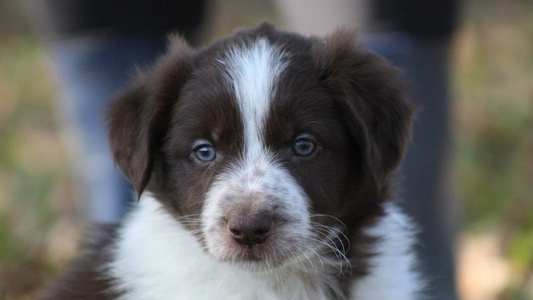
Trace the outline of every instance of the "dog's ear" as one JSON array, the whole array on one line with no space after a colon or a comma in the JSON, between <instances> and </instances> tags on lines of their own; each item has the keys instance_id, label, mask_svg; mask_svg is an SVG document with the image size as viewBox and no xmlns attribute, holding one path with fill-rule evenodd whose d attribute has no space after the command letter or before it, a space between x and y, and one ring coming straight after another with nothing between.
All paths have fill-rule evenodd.
<instances>
[{"instance_id":1,"label":"dog's ear","mask_svg":"<svg viewBox=\"0 0 533 300\"><path fill-rule=\"evenodd\" d=\"M396 169L400 162L410 135L412 118L415 107L405 96L404 88L399 79L399 71L382 58L360 47L356 41L356 32L342 30L322 39L316 39L313 48L313 56L322 69L322 81L338 99L345 122L351 134L358 144L362 147L363 165L375 184L377 191L381 193L389 175Z\"/></svg>"},{"instance_id":2,"label":"dog's ear","mask_svg":"<svg viewBox=\"0 0 533 300\"><path fill-rule=\"evenodd\" d=\"M177 36L170 36L167 54L157 61L154 66L143 72L139 71L131 85L118 95L117 99L111 106L108 112L109 139L114 159L124 174L133 185L139 197L150 180L154 161L154 155L161 147L166 136L172 110L179 96L180 90L192 68L192 52L185 40Z\"/></svg>"}]
</instances>

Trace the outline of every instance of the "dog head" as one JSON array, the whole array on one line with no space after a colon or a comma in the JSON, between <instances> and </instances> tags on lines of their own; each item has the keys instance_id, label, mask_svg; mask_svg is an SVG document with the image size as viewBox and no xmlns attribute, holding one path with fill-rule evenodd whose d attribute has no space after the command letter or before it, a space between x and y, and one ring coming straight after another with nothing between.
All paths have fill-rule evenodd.
<instances>
[{"instance_id":1,"label":"dog head","mask_svg":"<svg viewBox=\"0 0 533 300\"><path fill-rule=\"evenodd\" d=\"M267 23L255 29L243 31L197 51L192 51L181 37L171 37L168 52L150 69L138 74L132 85L121 94L110 110L110 142L116 162L139 194L146 190L150 191L178 221L195 233L208 254L220 261L229 261L252 268L276 267L308 253L346 254L347 245L368 222L381 213L382 204L386 200L389 179L401 160L410 129L413 106L404 98L397 71L382 59L356 45L355 34L348 31L340 31L324 38L306 38L296 34L277 31Z\"/></svg>"}]
</instances>

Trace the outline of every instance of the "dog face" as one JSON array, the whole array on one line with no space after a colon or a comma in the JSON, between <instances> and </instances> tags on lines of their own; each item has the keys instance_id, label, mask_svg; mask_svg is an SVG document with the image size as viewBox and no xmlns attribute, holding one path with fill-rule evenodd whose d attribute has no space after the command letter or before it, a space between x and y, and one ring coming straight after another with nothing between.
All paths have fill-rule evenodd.
<instances>
[{"instance_id":1,"label":"dog face","mask_svg":"<svg viewBox=\"0 0 533 300\"><path fill-rule=\"evenodd\" d=\"M110 110L110 141L116 161L140 195L147 188L176 219L193 232L208 254L220 261L228 261L250 269L272 268L304 257L313 256L347 258L349 243L356 243L362 228L381 214L381 206L387 195L388 179L400 161L409 132L412 107L403 97L395 70L378 57L359 48L350 32L339 32L325 39L309 38L277 31L267 24L252 30L240 32L194 53L179 37L172 38L168 53L151 70L139 75L131 87L124 92Z\"/></svg>"}]
</instances>

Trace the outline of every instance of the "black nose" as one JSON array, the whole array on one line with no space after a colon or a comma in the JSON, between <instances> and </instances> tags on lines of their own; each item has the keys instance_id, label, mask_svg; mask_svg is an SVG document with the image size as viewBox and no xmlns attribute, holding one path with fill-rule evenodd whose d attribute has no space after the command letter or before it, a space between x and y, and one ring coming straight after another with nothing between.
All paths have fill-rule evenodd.
<instances>
[{"instance_id":1,"label":"black nose","mask_svg":"<svg viewBox=\"0 0 533 300\"><path fill-rule=\"evenodd\" d=\"M248 214L242 213L231 216L228 220L228 228L234 240L241 245L251 247L255 245L263 243L267 238L272 226L272 219L269 214L260 212L258 213Z\"/></svg>"}]
</instances>

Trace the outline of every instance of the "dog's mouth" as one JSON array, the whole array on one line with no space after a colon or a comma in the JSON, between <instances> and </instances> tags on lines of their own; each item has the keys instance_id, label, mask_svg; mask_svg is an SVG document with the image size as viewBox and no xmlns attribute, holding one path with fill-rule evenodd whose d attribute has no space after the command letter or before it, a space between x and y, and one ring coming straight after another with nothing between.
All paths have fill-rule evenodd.
<instances>
[{"instance_id":1,"label":"dog's mouth","mask_svg":"<svg viewBox=\"0 0 533 300\"><path fill-rule=\"evenodd\" d=\"M314 216L313 221L308 223L313 226L305 227L306 223L294 218L272 218L272 221L264 222L264 216L252 216L235 223L225 218L221 218L211 226L203 226L199 234L201 246L209 256L217 261L230 264L243 270L256 271L267 271L290 265L294 265L299 268L304 267L320 268L328 264L332 265L336 268L343 265L350 265L345 256L349 246L345 244L347 238L340 225L335 226L334 221L328 222L322 217Z\"/></svg>"},{"instance_id":2,"label":"dog's mouth","mask_svg":"<svg viewBox=\"0 0 533 300\"><path fill-rule=\"evenodd\" d=\"M217 260L222 262L229 263L243 269L253 270L251 271L260 270L273 269L283 265L285 261L289 258L291 252L283 251L285 249L280 249L274 245L264 244L249 246L244 246L233 243L230 241L220 248L218 247L214 249L207 247L208 254Z\"/></svg>"},{"instance_id":3,"label":"dog's mouth","mask_svg":"<svg viewBox=\"0 0 533 300\"><path fill-rule=\"evenodd\" d=\"M301 252L299 245L303 242L296 239L278 235L260 243L254 244L241 243L237 242L234 236L230 234L218 232L206 232L200 239L204 249L209 256L218 261L230 264L244 270L255 271L263 271L275 269L291 261L296 254Z\"/></svg>"},{"instance_id":4,"label":"dog's mouth","mask_svg":"<svg viewBox=\"0 0 533 300\"><path fill-rule=\"evenodd\" d=\"M284 253L281 251L276 251L272 249L258 249L262 247L255 249L250 249L231 249L226 257L214 257L218 260L235 266L240 269L255 272L273 270L284 266L292 261L294 255L290 253Z\"/></svg>"},{"instance_id":5,"label":"dog's mouth","mask_svg":"<svg viewBox=\"0 0 533 300\"><path fill-rule=\"evenodd\" d=\"M217 261L228 264L239 269L252 272L267 272L288 267L300 270L330 268L341 271L346 268L350 268L350 264L345 255L349 247L339 246L336 240L340 243L344 234L338 229L331 227L326 231L324 225L314 231L299 230L298 234L290 230L295 226L282 226L273 231L268 239L261 243L248 245L237 242L234 237L220 226L210 231L204 231L201 240L203 248L210 257Z\"/></svg>"},{"instance_id":6,"label":"dog's mouth","mask_svg":"<svg viewBox=\"0 0 533 300\"><path fill-rule=\"evenodd\" d=\"M241 269L252 271L260 271L264 270L273 269L283 264L283 259L274 259L265 254L260 251L255 251L251 249L248 249L236 254L233 258L224 260L226 262L236 266Z\"/></svg>"}]
</instances>

